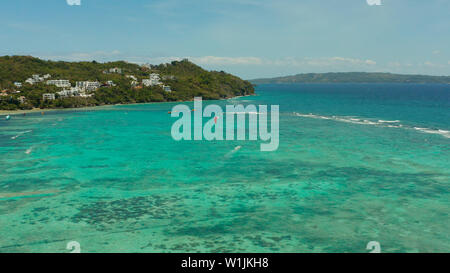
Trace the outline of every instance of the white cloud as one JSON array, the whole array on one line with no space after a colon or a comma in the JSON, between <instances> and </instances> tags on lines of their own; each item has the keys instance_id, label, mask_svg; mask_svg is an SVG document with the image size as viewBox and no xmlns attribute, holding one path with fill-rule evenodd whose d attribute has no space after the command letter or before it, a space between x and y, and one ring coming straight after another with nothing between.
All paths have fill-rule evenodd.
<instances>
[{"instance_id":1,"label":"white cloud","mask_svg":"<svg viewBox=\"0 0 450 273\"><path fill-rule=\"evenodd\" d=\"M371 6L378 5L376 6L382 5L381 2L381 0L367 0L367 4Z\"/></svg>"},{"instance_id":2,"label":"white cloud","mask_svg":"<svg viewBox=\"0 0 450 273\"><path fill-rule=\"evenodd\" d=\"M376 63L375 61L368 59L366 60L349 58L339 57L332 57L334 58L330 58L329 61L334 62L332 61L338 62L352 64L354 65L358 64L375 65Z\"/></svg>"},{"instance_id":3,"label":"white cloud","mask_svg":"<svg viewBox=\"0 0 450 273\"><path fill-rule=\"evenodd\" d=\"M71 6L75 6L73 5L80 6L81 4L81 0L66 0L67 4Z\"/></svg>"},{"instance_id":4,"label":"white cloud","mask_svg":"<svg viewBox=\"0 0 450 273\"><path fill-rule=\"evenodd\" d=\"M316 58L295 58L290 57L286 58L271 60L267 60L267 64L283 66L310 66L319 67L342 66L346 66L350 65L355 66L372 66L377 64L376 61L368 59L364 60L365 59L359 59L342 57Z\"/></svg>"},{"instance_id":5,"label":"white cloud","mask_svg":"<svg viewBox=\"0 0 450 273\"><path fill-rule=\"evenodd\" d=\"M337 57L307 58L288 57L280 58L263 58L251 56L232 57L222 56L178 56L156 57L127 56L116 49L112 51L106 51L84 52L72 53L65 55L41 56L47 59L53 59L69 61L90 61L95 60L100 61L125 60L136 63L150 63L154 64L165 63L187 59L197 64L211 67L220 66L268 66L291 67L300 67L309 68L307 67L326 68L341 67L345 68L356 67L354 68L375 67L378 63L370 59L361 59L335 56Z\"/></svg>"},{"instance_id":6,"label":"white cloud","mask_svg":"<svg viewBox=\"0 0 450 273\"><path fill-rule=\"evenodd\" d=\"M262 66L266 65L279 66L284 66L305 67L310 66L319 67L342 66L347 66L351 65L356 66L373 66L377 64L376 61L368 59L358 59L341 57L321 58L300 58L290 57L270 59L266 58L253 57L249 56L245 57L234 57L212 56L193 56L177 57L174 56L170 57L142 58L137 57L127 58L132 59L140 63L144 62L157 63L164 63L174 61L178 61L184 59L188 59L193 62L200 65L217 65L246 66L250 65L255 66Z\"/></svg>"},{"instance_id":7,"label":"white cloud","mask_svg":"<svg viewBox=\"0 0 450 273\"><path fill-rule=\"evenodd\" d=\"M321 57L315 58L301 57L266 58L251 56L232 57L228 56L157 56L153 57L134 55L128 55L117 50L111 51L77 52L62 54L64 53L50 55L40 54L37 56L43 59L67 61L92 61L105 62L123 60L131 63L142 64L147 63L154 64L169 63L173 61L179 61L187 59L200 66L206 69L213 70L222 70L248 78L257 78L262 76L267 73L265 76L313 72L365 71L377 71L386 70L388 67L381 67L376 61L369 59L363 59L335 56L337 57ZM270 74L266 71L272 71ZM391 66L390 68L396 68Z\"/></svg>"},{"instance_id":8,"label":"white cloud","mask_svg":"<svg viewBox=\"0 0 450 273\"><path fill-rule=\"evenodd\" d=\"M389 62L388 65L389 67L393 67L398 68L402 66L403 65L399 62Z\"/></svg>"},{"instance_id":9,"label":"white cloud","mask_svg":"<svg viewBox=\"0 0 450 273\"><path fill-rule=\"evenodd\" d=\"M185 59L187 59L199 65L258 65L267 64L266 60L256 57L232 57L210 56L189 56L181 57L172 56L168 57L155 57L151 58L143 57L131 57L126 59L133 60L138 63L143 63L147 62L155 64L160 63L166 63L174 61L179 61Z\"/></svg>"},{"instance_id":10,"label":"white cloud","mask_svg":"<svg viewBox=\"0 0 450 273\"><path fill-rule=\"evenodd\" d=\"M259 65L264 64L264 62L261 58L253 57L225 57L209 56L205 56L203 57L189 57L187 58L196 63L202 64L213 65Z\"/></svg>"},{"instance_id":11,"label":"white cloud","mask_svg":"<svg viewBox=\"0 0 450 273\"><path fill-rule=\"evenodd\" d=\"M436 63L429 61L425 61L423 64L424 67L433 68L443 68L447 65L440 63Z\"/></svg>"},{"instance_id":12,"label":"white cloud","mask_svg":"<svg viewBox=\"0 0 450 273\"><path fill-rule=\"evenodd\" d=\"M359 71L376 72L381 71L386 72L412 74L449 74L442 69L448 70L450 64L450 60L438 63L428 60L416 63L395 61L379 63L371 59L363 59L339 56L331 57L299 57L265 58L250 56L233 57L225 56L163 56L159 57L137 56L132 56L117 50L110 51L76 52L71 53L47 55L45 54L37 54L37 57L44 59L67 61L94 61L103 62L123 60L132 63L140 64L149 63L154 64L169 63L173 61L180 61L184 59L188 59L194 63L207 69L216 70L224 70L231 73L249 78L257 78L267 76L294 74L298 73L323 72Z\"/></svg>"},{"instance_id":13,"label":"white cloud","mask_svg":"<svg viewBox=\"0 0 450 273\"><path fill-rule=\"evenodd\" d=\"M424 65L429 66L434 66L434 64L432 62L428 61L424 62Z\"/></svg>"},{"instance_id":14,"label":"white cloud","mask_svg":"<svg viewBox=\"0 0 450 273\"><path fill-rule=\"evenodd\" d=\"M116 60L121 59L121 52L117 50L112 50L114 51L106 51L84 52L76 52L65 55L41 55L38 57L45 59L53 60L72 61L94 61L92 60L103 61Z\"/></svg>"}]
</instances>

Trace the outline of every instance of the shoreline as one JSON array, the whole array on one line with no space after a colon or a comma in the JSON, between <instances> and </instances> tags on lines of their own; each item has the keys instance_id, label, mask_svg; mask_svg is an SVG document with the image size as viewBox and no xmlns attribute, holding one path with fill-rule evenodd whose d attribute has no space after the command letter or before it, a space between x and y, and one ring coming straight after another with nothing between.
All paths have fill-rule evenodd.
<instances>
[{"instance_id":1,"label":"shoreline","mask_svg":"<svg viewBox=\"0 0 450 273\"><path fill-rule=\"evenodd\" d=\"M70 108L52 108L44 109L36 108L29 110L0 110L0 116L5 116L10 115L10 116L27 114L40 113L59 111L72 110L70 111L77 110L84 110L97 108L107 106L115 106L113 105L106 105L102 106L92 106L88 107Z\"/></svg>"},{"instance_id":2,"label":"shoreline","mask_svg":"<svg viewBox=\"0 0 450 273\"><path fill-rule=\"evenodd\" d=\"M91 106L75 108L45 108L47 109L34 108L30 110L0 110L0 116L5 116L10 115L10 116L27 114L52 112L55 111L63 111L68 110L72 111L77 110L83 111L81 110L98 109L104 107L108 107L124 105L136 105L157 104L170 103L193 102L193 100L191 101L183 101L159 102L137 103L117 104L103 105L95 106ZM253 95L248 95L232 97L223 99L219 99L222 100L237 99L243 97L254 96L257 94L251 94Z\"/></svg>"}]
</instances>

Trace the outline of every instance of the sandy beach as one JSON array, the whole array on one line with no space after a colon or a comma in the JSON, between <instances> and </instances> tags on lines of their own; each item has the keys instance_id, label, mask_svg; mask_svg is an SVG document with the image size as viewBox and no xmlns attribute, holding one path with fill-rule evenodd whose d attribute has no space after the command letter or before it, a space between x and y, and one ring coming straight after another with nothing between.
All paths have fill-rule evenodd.
<instances>
[{"instance_id":1,"label":"sandy beach","mask_svg":"<svg viewBox=\"0 0 450 273\"><path fill-rule=\"evenodd\" d=\"M24 110L0 110L0 115L18 115L30 113L48 112L50 111L63 110L61 109L42 109L36 108L38 109Z\"/></svg>"},{"instance_id":2,"label":"sandy beach","mask_svg":"<svg viewBox=\"0 0 450 273\"><path fill-rule=\"evenodd\" d=\"M44 109L36 108L29 110L0 110L0 116L4 116L9 115L13 116L14 115L19 115L26 114L39 113L43 112L43 113L55 111L80 111L98 109L114 106L116 105L103 105L101 106L82 107L78 108L54 108Z\"/></svg>"}]
</instances>

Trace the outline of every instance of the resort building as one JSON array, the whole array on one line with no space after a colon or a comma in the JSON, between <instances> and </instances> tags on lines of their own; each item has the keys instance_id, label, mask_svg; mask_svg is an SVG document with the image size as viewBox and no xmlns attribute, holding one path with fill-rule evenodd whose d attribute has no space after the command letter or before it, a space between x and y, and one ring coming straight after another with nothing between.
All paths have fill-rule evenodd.
<instances>
[{"instance_id":1,"label":"resort building","mask_svg":"<svg viewBox=\"0 0 450 273\"><path fill-rule=\"evenodd\" d=\"M87 82L87 84L85 90L88 91L94 91L98 89L101 85L99 81L98 83L97 81L95 82Z\"/></svg>"},{"instance_id":2,"label":"resort building","mask_svg":"<svg viewBox=\"0 0 450 273\"><path fill-rule=\"evenodd\" d=\"M43 100L55 100L55 94L51 93L44 93L43 96Z\"/></svg>"},{"instance_id":3,"label":"resort building","mask_svg":"<svg viewBox=\"0 0 450 273\"><path fill-rule=\"evenodd\" d=\"M87 81L77 81L75 86L81 90L85 90L89 82Z\"/></svg>"},{"instance_id":4,"label":"resort building","mask_svg":"<svg viewBox=\"0 0 450 273\"><path fill-rule=\"evenodd\" d=\"M133 75L126 75L126 77L133 80L133 81L137 81L137 78Z\"/></svg>"},{"instance_id":5,"label":"resort building","mask_svg":"<svg viewBox=\"0 0 450 273\"><path fill-rule=\"evenodd\" d=\"M22 86L22 83L20 82L14 82L14 85L19 88L23 87Z\"/></svg>"},{"instance_id":6,"label":"resort building","mask_svg":"<svg viewBox=\"0 0 450 273\"><path fill-rule=\"evenodd\" d=\"M162 86L164 91L167 92L171 92L172 91L170 86L166 85L164 85Z\"/></svg>"},{"instance_id":7,"label":"resort building","mask_svg":"<svg viewBox=\"0 0 450 273\"><path fill-rule=\"evenodd\" d=\"M24 96L20 96L18 99L18 101L22 104L24 104L26 101L26 97Z\"/></svg>"},{"instance_id":8,"label":"resort building","mask_svg":"<svg viewBox=\"0 0 450 273\"><path fill-rule=\"evenodd\" d=\"M92 94L80 93L79 96L83 98L86 98L91 97L94 95Z\"/></svg>"},{"instance_id":9,"label":"resort building","mask_svg":"<svg viewBox=\"0 0 450 273\"><path fill-rule=\"evenodd\" d=\"M71 87L70 81L68 80L48 80L47 83L47 85L54 85L58 87L64 88Z\"/></svg>"},{"instance_id":10,"label":"resort building","mask_svg":"<svg viewBox=\"0 0 450 273\"><path fill-rule=\"evenodd\" d=\"M101 86L100 82L96 81L95 82L87 81L78 81L80 82L76 82L76 87L83 91L94 91L100 87Z\"/></svg>"},{"instance_id":11,"label":"resort building","mask_svg":"<svg viewBox=\"0 0 450 273\"><path fill-rule=\"evenodd\" d=\"M152 85L159 85L161 83L160 80L160 75L155 73L151 73L153 74L150 74L150 80Z\"/></svg>"},{"instance_id":12,"label":"resort building","mask_svg":"<svg viewBox=\"0 0 450 273\"><path fill-rule=\"evenodd\" d=\"M109 69L109 73L114 73L121 74L122 73L122 69L120 68L114 67L116 68L113 68Z\"/></svg>"},{"instance_id":13,"label":"resort building","mask_svg":"<svg viewBox=\"0 0 450 273\"><path fill-rule=\"evenodd\" d=\"M114 84L114 82L110 80L106 82L106 85L110 87L116 86L116 84Z\"/></svg>"},{"instance_id":14,"label":"resort building","mask_svg":"<svg viewBox=\"0 0 450 273\"><path fill-rule=\"evenodd\" d=\"M145 86L151 86L162 85L159 74L154 73L150 74L150 75L149 79L143 79L142 84Z\"/></svg>"},{"instance_id":15,"label":"resort building","mask_svg":"<svg viewBox=\"0 0 450 273\"><path fill-rule=\"evenodd\" d=\"M37 82L41 82L44 81L44 77L42 77L38 74L34 74L33 76L32 74L32 78L37 84Z\"/></svg>"},{"instance_id":16,"label":"resort building","mask_svg":"<svg viewBox=\"0 0 450 273\"><path fill-rule=\"evenodd\" d=\"M66 89L62 91L56 93L61 97L62 98L70 97L79 96L80 92L79 88L75 87L70 88L72 89Z\"/></svg>"},{"instance_id":17,"label":"resort building","mask_svg":"<svg viewBox=\"0 0 450 273\"><path fill-rule=\"evenodd\" d=\"M142 82L143 85L147 87L150 86L151 86L151 80L149 79L143 79Z\"/></svg>"},{"instance_id":18,"label":"resort building","mask_svg":"<svg viewBox=\"0 0 450 273\"><path fill-rule=\"evenodd\" d=\"M142 80L142 84L147 87L150 86L154 86L158 85L163 86L163 83L161 81L160 75L156 73L152 73L151 75L150 73L149 79L144 79Z\"/></svg>"},{"instance_id":19,"label":"resort building","mask_svg":"<svg viewBox=\"0 0 450 273\"><path fill-rule=\"evenodd\" d=\"M30 78L29 78L24 82L32 85L36 83L42 82L46 79L51 77L51 75L49 74L47 74L41 77L39 74L35 74Z\"/></svg>"}]
</instances>

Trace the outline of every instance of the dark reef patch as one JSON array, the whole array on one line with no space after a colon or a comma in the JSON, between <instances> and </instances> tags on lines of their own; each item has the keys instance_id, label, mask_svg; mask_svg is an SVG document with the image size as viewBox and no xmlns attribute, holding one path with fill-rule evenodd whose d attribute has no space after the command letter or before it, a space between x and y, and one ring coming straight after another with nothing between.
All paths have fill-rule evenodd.
<instances>
[{"instance_id":1,"label":"dark reef patch","mask_svg":"<svg viewBox=\"0 0 450 273\"><path fill-rule=\"evenodd\" d=\"M72 217L71 221L76 223L83 222L95 226L99 229L104 229L106 225L111 225L117 223L124 223L127 221L137 221L144 218L157 219L169 219L173 217L180 216L183 212L172 208L179 202L181 198L177 196L168 196L152 195L154 196L137 197L125 199L121 199L112 201L100 201L87 204L80 207L79 212Z\"/></svg>"}]
</instances>

